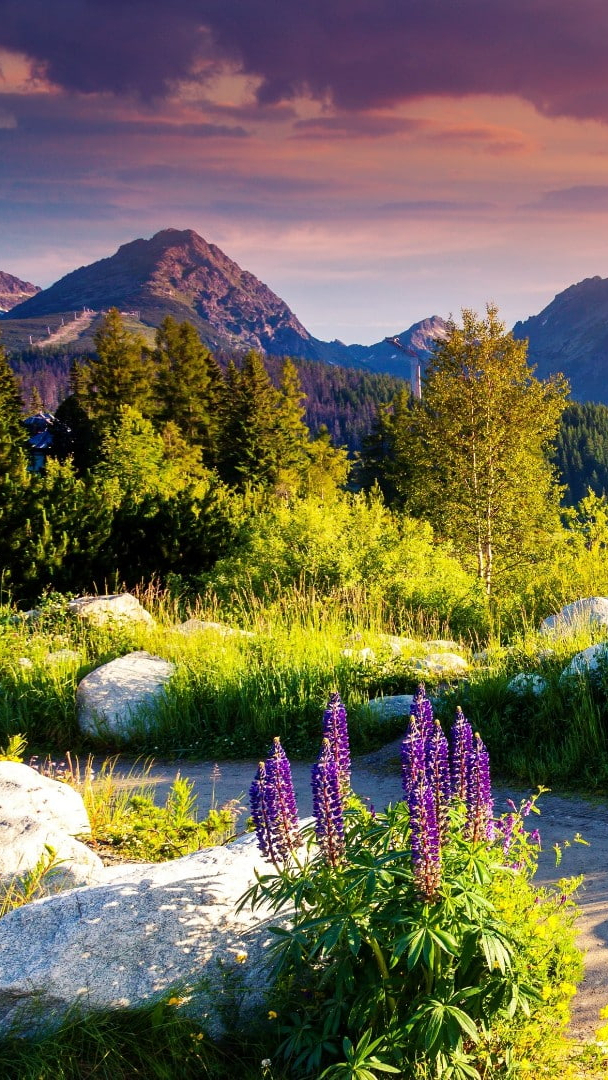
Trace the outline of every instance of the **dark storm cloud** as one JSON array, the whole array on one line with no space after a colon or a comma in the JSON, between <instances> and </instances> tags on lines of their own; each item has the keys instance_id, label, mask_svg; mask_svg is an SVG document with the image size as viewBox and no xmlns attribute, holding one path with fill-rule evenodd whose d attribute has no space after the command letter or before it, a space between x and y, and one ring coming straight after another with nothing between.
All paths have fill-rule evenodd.
<instances>
[{"instance_id":1,"label":"dark storm cloud","mask_svg":"<svg viewBox=\"0 0 608 1080\"><path fill-rule=\"evenodd\" d=\"M45 69L49 77L64 88L79 91L137 92L147 98L164 94L173 80L208 72L213 65L226 62L260 79L259 102L269 104L291 99L302 91L347 110L363 110L429 95L514 94L528 101L545 114L608 119L608 6L600 0L463 0L279 0L130 0L2 0L0 44L25 53Z\"/></svg>"}]
</instances>

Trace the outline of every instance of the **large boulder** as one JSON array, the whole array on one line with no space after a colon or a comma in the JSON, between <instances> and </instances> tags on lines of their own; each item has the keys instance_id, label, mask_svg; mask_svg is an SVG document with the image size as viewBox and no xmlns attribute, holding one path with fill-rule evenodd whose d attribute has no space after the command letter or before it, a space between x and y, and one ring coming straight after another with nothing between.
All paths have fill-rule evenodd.
<instances>
[{"instance_id":1,"label":"large boulder","mask_svg":"<svg viewBox=\"0 0 608 1080\"><path fill-rule=\"evenodd\" d=\"M151 730L154 723L154 712L164 694L165 685L175 670L173 664L145 651L137 651L116 659L94 670L81 681L77 690L77 708L78 722L82 732L96 737L115 736L126 738L138 732Z\"/></svg>"},{"instance_id":2,"label":"large boulder","mask_svg":"<svg viewBox=\"0 0 608 1080\"><path fill-rule=\"evenodd\" d=\"M560 611L545 618L541 624L541 632L566 632L573 628L591 625L608 626L608 598L602 597L592 597L580 599L563 607Z\"/></svg>"},{"instance_id":3,"label":"large boulder","mask_svg":"<svg viewBox=\"0 0 608 1080\"><path fill-rule=\"evenodd\" d=\"M48 845L55 849L60 864L53 876L44 882L50 889L69 888L98 880L104 870L101 861L96 854L75 837L90 834L89 820L80 794L67 784L45 777L25 764L9 761L0 761L0 880L5 884L33 869Z\"/></svg>"},{"instance_id":4,"label":"large boulder","mask_svg":"<svg viewBox=\"0 0 608 1080\"><path fill-rule=\"evenodd\" d=\"M0 919L0 1032L19 1026L28 1034L43 1024L47 1030L57 1026L74 1005L85 1012L142 1005L171 990L201 1019L215 1038L223 1033L227 1021L232 1027L263 1008L263 989L267 982L268 910L235 909L239 898L255 880L254 870L267 871L251 835L229 846L206 849L172 862L123 868L120 878L114 869L111 882L60 894L25 906Z\"/></svg>"},{"instance_id":5,"label":"large boulder","mask_svg":"<svg viewBox=\"0 0 608 1080\"><path fill-rule=\"evenodd\" d=\"M68 605L68 610L79 617L97 625L104 625L110 622L136 622L154 625L154 619L132 594L127 593L98 596L83 596L70 601Z\"/></svg>"}]
</instances>

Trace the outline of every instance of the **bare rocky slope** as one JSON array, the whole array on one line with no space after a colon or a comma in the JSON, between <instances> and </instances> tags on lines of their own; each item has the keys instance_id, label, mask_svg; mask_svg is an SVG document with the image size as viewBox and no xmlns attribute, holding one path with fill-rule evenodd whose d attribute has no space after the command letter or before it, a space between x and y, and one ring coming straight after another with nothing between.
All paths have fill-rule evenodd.
<instances>
[{"instance_id":1,"label":"bare rocky slope","mask_svg":"<svg viewBox=\"0 0 608 1080\"><path fill-rule=\"evenodd\" d=\"M10 310L41 291L39 286L24 281L6 272L0 271L0 311L6 312Z\"/></svg>"}]
</instances>

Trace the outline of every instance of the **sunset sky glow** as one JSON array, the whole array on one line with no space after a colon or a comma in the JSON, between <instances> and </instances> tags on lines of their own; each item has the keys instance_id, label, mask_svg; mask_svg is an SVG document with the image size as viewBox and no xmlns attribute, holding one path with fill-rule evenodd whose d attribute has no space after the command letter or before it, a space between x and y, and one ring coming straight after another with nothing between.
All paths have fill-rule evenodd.
<instances>
[{"instance_id":1,"label":"sunset sky glow","mask_svg":"<svg viewBox=\"0 0 608 1080\"><path fill-rule=\"evenodd\" d=\"M0 269L45 286L79 266L113 253L120 244L169 226L194 229L279 293L313 335L369 344L432 314L444 315L495 300L507 324L541 310L563 287L597 274L608 278L608 5L600 0L337 0L65 0L0 0Z\"/></svg>"}]
</instances>

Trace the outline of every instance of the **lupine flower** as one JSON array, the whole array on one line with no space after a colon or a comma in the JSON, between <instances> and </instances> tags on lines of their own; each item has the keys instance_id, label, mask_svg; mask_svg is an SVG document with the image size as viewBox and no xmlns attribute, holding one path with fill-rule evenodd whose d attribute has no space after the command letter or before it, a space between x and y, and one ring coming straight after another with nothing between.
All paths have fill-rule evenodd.
<instances>
[{"instance_id":1,"label":"lupine flower","mask_svg":"<svg viewBox=\"0 0 608 1080\"><path fill-rule=\"evenodd\" d=\"M426 695L425 683L421 682L418 686L417 691L410 707L410 715L416 718L417 724L422 735L425 737L432 733L434 720L432 704Z\"/></svg>"},{"instance_id":2,"label":"lupine flower","mask_svg":"<svg viewBox=\"0 0 608 1080\"><path fill-rule=\"evenodd\" d=\"M298 814L289 762L277 737L273 745L273 753L265 762L260 762L256 776L250 788L250 806L259 848L263 856L276 864L286 860L290 852L296 848L300 841L298 830Z\"/></svg>"},{"instance_id":3,"label":"lupine flower","mask_svg":"<svg viewBox=\"0 0 608 1080\"><path fill-rule=\"evenodd\" d=\"M280 859L279 852L275 850L274 833L269 813L267 797L267 784L265 763L260 761L256 775L250 787L249 794L251 814L256 834L258 846L263 857L267 858L276 863Z\"/></svg>"},{"instance_id":4,"label":"lupine flower","mask_svg":"<svg viewBox=\"0 0 608 1080\"><path fill-rule=\"evenodd\" d=\"M434 899L441 880L441 863L439 830L436 816L434 792L425 775L421 774L411 789L408 800L410 819L412 862L414 877L417 890L423 898L430 901Z\"/></svg>"},{"instance_id":5,"label":"lupine flower","mask_svg":"<svg viewBox=\"0 0 608 1080\"><path fill-rule=\"evenodd\" d=\"M273 752L266 762L267 798L270 816L274 826L277 847L283 859L301 843L298 828L299 818L292 777L290 763L278 737L273 739Z\"/></svg>"},{"instance_id":6,"label":"lupine flower","mask_svg":"<svg viewBox=\"0 0 608 1080\"><path fill-rule=\"evenodd\" d=\"M323 736L329 740L332 753L336 762L341 793L345 798L350 789L350 759L349 738L346 709L338 693L333 693L329 699L327 707L323 715Z\"/></svg>"},{"instance_id":7,"label":"lupine flower","mask_svg":"<svg viewBox=\"0 0 608 1080\"><path fill-rule=\"evenodd\" d=\"M425 773L434 795L436 817L441 843L446 839L448 826L448 808L451 796L451 789L448 748L448 743L438 720L435 720L432 734L426 739L425 748Z\"/></svg>"},{"instance_id":8,"label":"lupine flower","mask_svg":"<svg viewBox=\"0 0 608 1080\"><path fill-rule=\"evenodd\" d=\"M467 787L465 800L466 804L466 815L465 830L468 838L476 842L482 840L493 839L493 802L492 797L489 764L489 755L478 733L474 737L473 745L467 756Z\"/></svg>"},{"instance_id":9,"label":"lupine flower","mask_svg":"<svg viewBox=\"0 0 608 1080\"><path fill-rule=\"evenodd\" d=\"M514 827L518 816L516 813L510 813L505 815L496 822L496 829L500 835L500 839L502 844L502 852L504 856L507 856L510 850L513 838ZM507 801L511 804L511 800Z\"/></svg>"},{"instance_id":10,"label":"lupine flower","mask_svg":"<svg viewBox=\"0 0 608 1080\"><path fill-rule=\"evenodd\" d=\"M451 788L453 796L465 800L467 792L467 759L473 744L473 734L472 729L461 708L457 707L455 720L451 730Z\"/></svg>"},{"instance_id":11,"label":"lupine flower","mask_svg":"<svg viewBox=\"0 0 608 1080\"><path fill-rule=\"evenodd\" d=\"M327 862L334 867L339 863L343 855L345 846L343 809L337 765L328 739L324 737L318 761L312 768L313 813L315 820L315 831L319 846Z\"/></svg>"},{"instance_id":12,"label":"lupine flower","mask_svg":"<svg viewBox=\"0 0 608 1080\"><path fill-rule=\"evenodd\" d=\"M416 717L412 715L408 724L405 736L400 747L402 782L405 800L408 800L412 788L419 778L425 771L425 740L421 733Z\"/></svg>"}]
</instances>

